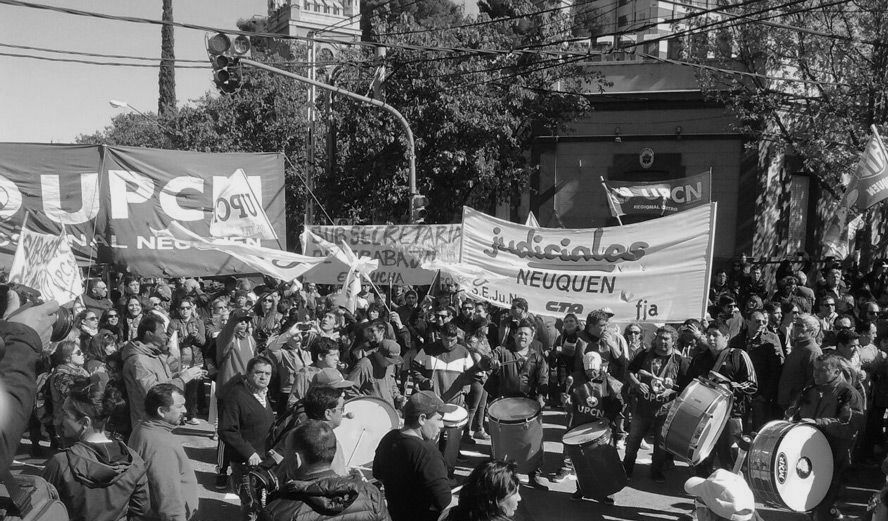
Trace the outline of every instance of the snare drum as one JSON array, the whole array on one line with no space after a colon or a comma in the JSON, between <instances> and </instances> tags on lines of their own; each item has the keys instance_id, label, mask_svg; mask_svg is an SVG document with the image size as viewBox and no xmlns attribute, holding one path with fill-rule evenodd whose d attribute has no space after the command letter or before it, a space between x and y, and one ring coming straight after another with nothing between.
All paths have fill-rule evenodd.
<instances>
[{"instance_id":1,"label":"snare drum","mask_svg":"<svg viewBox=\"0 0 888 521\"><path fill-rule=\"evenodd\" d=\"M354 398L346 402L343 409L343 419L341 423L334 431L337 441L341 448L345 461L345 468L372 465L376 449L383 436L393 429L398 428L399 418L395 409L382 399L374 397L364 396Z\"/></svg>"},{"instance_id":2,"label":"snare drum","mask_svg":"<svg viewBox=\"0 0 888 521\"><path fill-rule=\"evenodd\" d=\"M681 394L671 405L662 429L662 440L663 448L680 459L692 465L697 465L709 455L715 446L729 418L733 402L733 395L731 391L709 380L698 378L690 383Z\"/></svg>"},{"instance_id":3,"label":"snare drum","mask_svg":"<svg viewBox=\"0 0 888 521\"><path fill-rule=\"evenodd\" d=\"M490 403L488 407L489 423L489 433L491 437L491 454L494 459L516 462L520 473L527 473L537 470L542 463L543 445L543 431L540 405L537 401L525 398L500 398Z\"/></svg>"},{"instance_id":4,"label":"snare drum","mask_svg":"<svg viewBox=\"0 0 888 521\"><path fill-rule=\"evenodd\" d=\"M797 512L806 512L815 508L823 501L832 482L834 465L831 447L823 433L812 424L781 421L772 421L763 426L753 441L747 456L747 480L757 499L771 505L785 507Z\"/></svg>"},{"instance_id":5,"label":"snare drum","mask_svg":"<svg viewBox=\"0 0 888 521\"><path fill-rule=\"evenodd\" d=\"M565 433L562 439L565 452L573 463L580 489L585 497L600 500L625 488L627 480L617 449L611 444L611 430L606 419L595 422L578 426Z\"/></svg>"},{"instance_id":6,"label":"snare drum","mask_svg":"<svg viewBox=\"0 0 888 521\"><path fill-rule=\"evenodd\" d=\"M452 471L456 464L463 430L467 424L468 420L468 414L466 409L457 405L454 411L445 413L443 417L443 423L444 425L439 438L439 448L443 455L448 471Z\"/></svg>"}]
</instances>

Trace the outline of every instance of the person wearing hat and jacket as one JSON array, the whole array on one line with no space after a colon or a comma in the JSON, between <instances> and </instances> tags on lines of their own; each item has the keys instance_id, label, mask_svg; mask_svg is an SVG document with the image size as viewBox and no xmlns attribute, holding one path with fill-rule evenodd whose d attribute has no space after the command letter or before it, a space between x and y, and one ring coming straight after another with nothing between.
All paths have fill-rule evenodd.
<instances>
[{"instance_id":1,"label":"person wearing hat and jacket","mask_svg":"<svg viewBox=\"0 0 888 521\"><path fill-rule=\"evenodd\" d=\"M418 391L411 395L404 407L404 425L401 429L393 430L384 436L377 447L373 464L373 476L383 484L390 514L393 521L436 521L450 502L452 497L445 460L436 443L442 429L444 414L455 412L456 406L445 403L431 391Z\"/></svg>"},{"instance_id":2,"label":"person wearing hat and jacket","mask_svg":"<svg viewBox=\"0 0 888 521\"><path fill-rule=\"evenodd\" d=\"M380 398L396 409L400 409L406 401L399 389L395 376L395 368L403 363L400 346L396 341L384 339L378 345L376 350L358 361L348 377L349 381L354 382L359 392L363 395Z\"/></svg>"}]
</instances>

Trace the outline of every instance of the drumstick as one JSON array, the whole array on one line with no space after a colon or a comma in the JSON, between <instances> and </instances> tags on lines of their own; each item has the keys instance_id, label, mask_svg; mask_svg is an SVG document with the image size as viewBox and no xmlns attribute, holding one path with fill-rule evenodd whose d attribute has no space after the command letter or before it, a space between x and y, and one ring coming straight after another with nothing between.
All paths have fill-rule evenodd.
<instances>
[{"instance_id":1,"label":"drumstick","mask_svg":"<svg viewBox=\"0 0 888 521\"><path fill-rule=\"evenodd\" d=\"M657 380L664 380L666 379L657 376L643 369L639 369L638 373L643 376L647 376ZM672 387L671 385L670 388L674 388L674 383Z\"/></svg>"},{"instance_id":2,"label":"drumstick","mask_svg":"<svg viewBox=\"0 0 888 521\"><path fill-rule=\"evenodd\" d=\"M345 466L348 468L361 442L365 432L366 432L366 429L362 427L358 440L355 445L354 449L352 450L351 454L348 459Z\"/></svg>"}]
</instances>

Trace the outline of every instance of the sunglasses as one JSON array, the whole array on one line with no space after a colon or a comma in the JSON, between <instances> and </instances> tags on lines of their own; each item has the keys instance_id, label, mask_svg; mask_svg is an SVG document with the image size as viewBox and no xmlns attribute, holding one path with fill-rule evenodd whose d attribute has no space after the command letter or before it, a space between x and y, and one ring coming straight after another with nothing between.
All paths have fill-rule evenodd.
<instances>
[{"instance_id":1,"label":"sunglasses","mask_svg":"<svg viewBox=\"0 0 888 521\"><path fill-rule=\"evenodd\" d=\"M107 318L118 318L119 316L119 315L115 313L116 314L109 314L108 313Z\"/></svg>"},{"instance_id":2,"label":"sunglasses","mask_svg":"<svg viewBox=\"0 0 888 521\"><path fill-rule=\"evenodd\" d=\"M628 334L634 335L638 335L642 333L640 331L636 331L632 330L627 332L629 333Z\"/></svg>"},{"instance_id":3,"label":"sunglasses","mask_svg":"<svg viewBox=\"0 0 888 521\"><path fill-rule=\"evenodd\" d=\"M92 317L87 317L83 320L90 321L94 321L98 320L98 317L94 316L90 316Z\"/></svg>"}]
</instances>

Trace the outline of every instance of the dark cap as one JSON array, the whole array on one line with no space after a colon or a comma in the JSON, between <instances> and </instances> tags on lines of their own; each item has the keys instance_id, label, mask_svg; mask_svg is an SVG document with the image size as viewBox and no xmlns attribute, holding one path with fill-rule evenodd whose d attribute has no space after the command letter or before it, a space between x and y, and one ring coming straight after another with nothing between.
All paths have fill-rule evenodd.
<instances>
[{"instance_id":1,"label":"dark cap","mask_svg":"<svg viewBox=\"0 0 888 521\"><path fill-rule=\"evenodd\" d=\"M251 321L253 317L253 313L250 310L236 309L230 313L229 320L236 322L247 321Z\"/></svg>"},{"instance_id":2,"label":"dark cap","mask_svg":"<svg viewBox=\"0 0 888 521\"><path fill-rule=\"evenodd\" d=\"M457 410L457 405L443 403L443 400L431 391L421 391L412 393L404 407L404 418L416 417L424 413L428 418L436 413L443 415Z\"/></svg>"},{"instance_id":3,"label":"dark cap","mask_svg":"<svg viewBox=\"0 0 888 521\"><path fill-rule=\"evenodd\" d=\"M337 369L333 368L325 368L313 376L310 387L324 387L342 389L353 387L357 384L353 382L345 379Z\"/></svg>"},{"instance_id":4,"label":"dark cap","mask_svg":"<svg viewBox=\"0 0 888 521\"><path fill-rule=\"evenodd\" d=\"M383 340L379 345L377 351L381 360L385 366L399 364L403 363L403 359L401 356L401 350L400 346L397 342L389 340Z\"/></svg>"}]
</instances>

